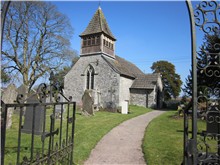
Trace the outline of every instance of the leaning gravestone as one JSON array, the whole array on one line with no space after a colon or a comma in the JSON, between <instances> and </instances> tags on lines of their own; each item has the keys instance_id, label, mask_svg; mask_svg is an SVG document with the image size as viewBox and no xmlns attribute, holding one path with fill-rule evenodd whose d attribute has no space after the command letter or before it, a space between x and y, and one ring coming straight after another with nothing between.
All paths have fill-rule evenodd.
<instances>
[{"instance_id":1,"label":"leaning gravestone","mask_svg":"<svg viewBox=\"0 0 220 165\"><path fill-rule=\"evenodd\" d=\"M87 90L86 89L82 98L82 105L83 103L82 108L82 113L85 115L94 115L94 98L93 100L91 91Z\"/></svg>"},{"instance_id":2,"label":"leaning gravestone","mask_svg":"<svg viewBox=\"0 0 220 165\"><path fill-rule=\"evenodd\" d=\"M11 84L3 91L2 96L2 101L6 104L13 103L11 104L15 103L16 99L18 93L17 92L16 86L13 84ZM12 125L12 120L13 108L8 108L7 111L7 116L6 127L7 129L11 127Z\"/></svg>"},{"instance_id":3,"label":"leaning gravestone","mask_svg":"<svg viewBox=\"0 0 220 165\"><path fill-rule=\"evenodd\" d=\"M42 131L44 119L44 116L45 106L39 105L38 104L35 108L35 114L33 114L34 112L34 107L32 104L31 106L27 106L26 109L24 123L23 127L21 131L24 133L26 133L31 134L32 132L33 120L35 120L34 125L34 134L37 135L41 135L43 131ZM34 95L27 99L27 103L39 103L39 101L36 95ZM44 102L46 101L45 99Z\"/></svg>"}]
</instances>

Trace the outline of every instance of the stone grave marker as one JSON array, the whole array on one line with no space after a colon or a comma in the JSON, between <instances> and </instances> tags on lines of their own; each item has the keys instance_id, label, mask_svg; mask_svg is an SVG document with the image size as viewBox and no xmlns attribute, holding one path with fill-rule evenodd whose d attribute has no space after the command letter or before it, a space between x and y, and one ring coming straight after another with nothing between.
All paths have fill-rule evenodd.
<instances>
[{"instance_id":1,"label":"stone grave marker","mask_svg":"<svg viewBox=\"0 0 220 165\"><path fill-rule=\"evenodd\" d=\"M85 115L94 115L94 98L93 100L91 91L87 90L86 89L82 98L82 105L83 103L82 108L82 113Z\"/></svg>"},{"instance_id":2,"label":"stone grave marker","mask_svg":"<svg viewBox=\"0 0 220 165\"><path fill-rule=\"evenodd\" d=\"M43 124L44 120L44 115L45 107L41 105L39 105L35 107L35 113L34 117L35 121L34 124L35 122L34 134L37 135L41 135L42 133ZM34 107L32 104L31 106L27 106L26 109L24 121L24 123L23 127L21 131L24 133L26 133L31 134L32 132L33 117ZM34 95L27 99L27 103L39 103L39 101L36 95ZM46 101L45 99L44 101Z\"/></svg>"},{"instance_id":3,"label":"stone grave marker","mask_svg":"<svg viewBox=\"0 0 220 165\"><path fill-rule=\"evenodd\" d=\"M1 98L4 103L6 104L13 103L11 104L15 103L16 99L18 93L17 92L16 86L13 84L9 84L7 88L4 90L2 94L2 98ZM13 110L15 109L11 108L8 108L7 112L7 116L6 127L7 129L11 127L12 125L12 118Z\"/></svg>"},{"instance_id":4,"label":"stone grave marker","mask_svg":"<svg viewBox=\"0 0 220 165\"><path fill-rule=\"evenodd\" d=\"M122 100L122 108L121 113L124 114L128 114L128 100L124 100L123 102Z\"/></svg>"},{"instance_id":5,"label":"stone grave marker","mask_svg":"<svg viewBox=\"0 0 220 165\"><path fill-rule=\"evenodd\" d=\"M59 104L55 106L55 112L56 118L60 118L61 117L61 113L62 107L63 105L63 112L65 112L65 108L64 105ZM63 96L59 94L60 99L59 102L64 102L65 100Z\"/></svg>"}]
</instances>

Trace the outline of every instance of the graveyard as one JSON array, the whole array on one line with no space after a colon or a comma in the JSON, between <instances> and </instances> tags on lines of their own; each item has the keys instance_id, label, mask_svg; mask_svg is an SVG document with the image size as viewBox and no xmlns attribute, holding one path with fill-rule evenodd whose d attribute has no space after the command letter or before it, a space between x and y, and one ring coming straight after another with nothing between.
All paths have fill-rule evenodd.
<instances>
[{"instance_id":1,"label":"graveyard","mask_svg":"<svg viewBox=\"0 0 220 165\"><path fill-rule=\"evenodd\" d=\"M113 128L124 121L151 111L152 110L141 107L135 106L129 106L129 114L127 115L122 114L118 113L111 113L103 111L98 112L93 116L86 116L82 115L80 110L77 110L76 114L76 118L74 146L74 164L82 164L88 158L91 151L95 146L100 139ZM17 156L17 137L19 121L19 114L14 113L12 119L12 125L11 129L7 130L6 139L5 163L6 164L10 163L15 164ZM21 157L25 155L30 155L31 138L31 134L22 133L22 142L20 152ZM35 142L34 147L35 145L34 155L41 150L41 136L35 134ZM50 115L52 110L48 109L46 117L49 122ZM60 118L56 118L55 127L58 127ZM49 130L50 124L48 121L46 126L46 130ZM44 145L47 146L48 142L47 140ZM62 131L65 133L65 130Z\"/></svg>"},{"instance_id":2,"label":"graveyard","mask_svg":"<svg viewBox=\"0 0 220 165\"><path fill-rule=\"evenodd\" d=\"M1 4L2 13L1 38L2 66L1 74L3 85L1 91L1 165L21 164L25 165L52 164L66 165L83 164L121 164L175 165L182 164L186 165L205 164L213 165L220 164L220 49L220 5L218 1L203 1L199 3L186 0L185 5L186 21L179 21L187 25L188 30L179 29L182 25L176 22L169 31L163 31L169 19L163 18L159 25L161 33L153 34L153 39L160 35L161 44L155 44L152 39L144 37L150 30L134 28L136 32L135 36L142 36L138 39L129 34L127 40L138 44L133 44L135 52L132 56L136 58L141 54L149 60L150 56L155 57L151 67L152 73L147 73L143 68L139 68L129 56L118 56L119 52L115 45L117 40L128 48L124 49L130 54L128 42L120 42L122 38L128 34L126 25L120 33L115 22L116 38L111 31L99 2L98 8L87 24L79 34L80 54L75 50L71 48L71 38L73 34L73 28L69 18L58 10L59 2L23 1L17 2L5 1ZM157 53L138 53L135 49L144 48L153 49L152 43L158 47L154 48L162 51L162 56L157 56ZM189 72L184 85L181 76L176 71L175 65L183 71L190 64ZM174 65L165 58L166 54L178 46L180 47L174 57L170 58ZM188 55L186 63L181 60L177 64L176 57L181 57L182 52ZM188 48L178 43L187 36ZM178 42L171 43L173 36L178 36ZM182 2L178 4L171 2L177 7L183 9ZM163 8L161 1L152 5L159 7ZM60 6L66 9L69 2ZM122 11L130 11L115 5ZM149 14L145 15L164 16L161 14ZM170 15L181 14L173 10L169 10L175 13ZM115 21L118 17L114 15L111 20ZM169 35L163 39L161 34ZM143 20L140 24L149 23ZM178 21L183 16L177 16ZM164 19L166 22L161 29ZM132 4L125 3L134 8ZM139 9L135 8L134 13ZM169 49L164 50L163 46Z\"/></svg>"}]
</instances>

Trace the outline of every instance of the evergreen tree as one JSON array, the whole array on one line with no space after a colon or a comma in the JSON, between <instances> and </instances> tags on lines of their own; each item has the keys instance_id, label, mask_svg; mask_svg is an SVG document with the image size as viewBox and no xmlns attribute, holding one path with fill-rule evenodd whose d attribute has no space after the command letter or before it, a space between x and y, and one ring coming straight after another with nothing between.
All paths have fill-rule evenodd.
<instances>
[{"instance_id":1,"label":"evergreen tree","mask_svg":"<svg viewBox=\"0 0 220 165\"><path fill-rule=\"evenodd\" d=\"M197 78L198 94L199 94L208 88L212 90L219 88L220 88L220 55L219 57L220 51L220 37L217 33L213 35L205 35L204 42L200 48L199 52L197 54ZM190 71L190 73L187 78L183 90L187 96L192 96L192 71Z\"/></svg>"}]
</instances>

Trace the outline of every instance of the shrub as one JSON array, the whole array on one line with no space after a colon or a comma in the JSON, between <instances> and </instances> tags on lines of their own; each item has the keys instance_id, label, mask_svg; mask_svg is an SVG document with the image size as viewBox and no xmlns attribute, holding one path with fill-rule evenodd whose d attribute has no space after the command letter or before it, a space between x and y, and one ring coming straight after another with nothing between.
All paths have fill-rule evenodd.
<instances>
[{"instance_id":1,"label":"shrub","mask_svg":"<svg viewBox=\"0 0 220 165\"><path fill-rule=\"evenodd\" d=\"M180 101L178 100L168 100L170 101L165 101L164 104L165 107L163 108L165 108L173 110L177 110L178 108L179 103L180 105Z\"/></svg>"}]
</instances>

